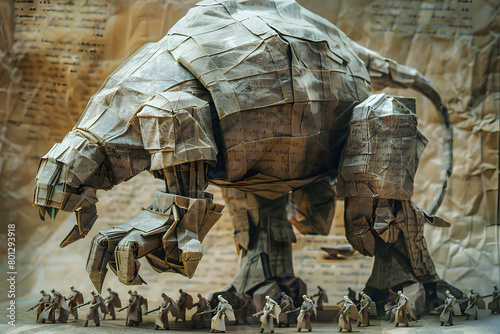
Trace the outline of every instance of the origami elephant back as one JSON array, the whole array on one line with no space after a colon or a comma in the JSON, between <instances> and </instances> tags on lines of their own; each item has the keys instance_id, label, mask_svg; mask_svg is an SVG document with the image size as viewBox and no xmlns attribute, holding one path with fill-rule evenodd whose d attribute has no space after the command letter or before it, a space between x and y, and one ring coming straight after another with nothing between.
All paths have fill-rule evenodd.
<instances>
[{"instance_id":1,"label":"origami elephant back","mask_svg":"<svg viewBox=\"0 0 500 334\"><path fill-rule=\"evenodd\" d=\"M202 1L174 26L161 41L144 45L109 76L101 88L91 99L75 128L41 160L33 204L40 207L41 218L48 212L53 219L58 209L71 212L89 208L79 214L79 221L62 246L85 236L97 218L95 189L108 189L147 169L162 179L161 169L195 161L205 161L215 167L217 159L224 161L209 176L215 184L250 190L265 197L275 198L336 171L354 104L368 97L370 79L364 64L351 49L349 40L338 28L292 1L261 2L257 1Z\"/></svg>"}]
</instances>

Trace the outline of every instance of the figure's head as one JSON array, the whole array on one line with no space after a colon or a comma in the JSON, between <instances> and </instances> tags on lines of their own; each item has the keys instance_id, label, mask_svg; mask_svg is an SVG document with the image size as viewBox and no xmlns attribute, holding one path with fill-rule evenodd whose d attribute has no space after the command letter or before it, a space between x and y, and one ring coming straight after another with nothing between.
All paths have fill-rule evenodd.
<instances>
[{"instance_id":1,"label":"figure's head","mask_svg":"<svg viewBox=\"0 0 500 334\"><path fill-rule=\"evenodd\" d=\"M307 295L304 295L302 296L304 301L306 301L308 299Z\"/></svg>"},{"instance_id":2,"label":"figure's head","mask_svg":"<svg viewBox=\"0 0 500 334\"><path fill-rule=\"evenodd\" d=\"M348 296L345 296L343 297L344 301L349 302L351 302Z\"/></svg>"},{"instance_id":3,"label":"figure's head","mask_svg":"<svg viewBox=\"0 0 500 334\"><path fill-rule=\"evenodd\" d=\"M201 300L202 299L202 295L199 293L198 292L197 297Z\"/></svg>"},{"instance_id":4,"label":"figure's head","mask_svg":"<svg viewBox=\"0 0 500 334\"><path fill-rule=\"evenodd\" d=\"M494 289L497 290L498 290L497 285L493 285Z\"/></svg>"},{"instance_id":5,"label":"figure's head","mask_svg":"<svg viewBox=\"0 0 500 334\"><path fill-rule=\"evenodd\" d=\"M397 294L399 297L402 293L402 291L398 291Z\"/></svg>"},{"instance_id":6,"label":"figure's head","mask_svg":"<svg viewBox=\"0 0 500 334\"><path fill-rule=\"evenodd\" d=\"M265 296L266 301L268 301L269 303L270 296Z\"/></svg>"},{"instance_id":7,"label":"figure's head","mask_svg":"<svg viewBox=\"0 0 500 334\"><path fill-rule=\"evenodd\" d=\"M55 289L51 289L51 293L54 293L55 291Z\"/></svg>"},{"instance_id":8,"label":"figure's head","mask_svg":"<svg viewBox=\"0 0 500 334\"><path fill-rule=\"evenodd\" d=\"M130 291L129 289L128 294L132 295L133 294L131 290Z\"/></svg>"},{"instance_id":9,"label":"figure's head","mask_svg":"<svg viewBox=\"0 0 500 334\"><path fill-rule=\"evenodd\" d=\"M285 292L281 292L281 296L284 297L286 295Z\"/></svg>"},{"instance_id":10,"label":"figure's head","mask_svg":"<svg viewBox=\"0 0 500 334\"><path fill-rule=\"evenodd\" d=\"M45 293L45 291L44 290L40 290L40 294L44 295Z\"/></svg>"},{"instance_id":11,"label":"figure's head","mask_svg":"<svg viewBox=\"0 0 500 334\"><path fill-rule=\"evenodd\" d=\"M473 289L470 289L470 293L473 294L474 294L474 293Z\"/></svg>"},{"instance_id":12,"label":"figure's head","mask_svg":"<svg viewBox=\"0 0 500 334\"><path fill-rule=\"evenodd\" d=\"M446 296L450 296L451 294L452 293L448 290L445 291Z\"/></svg>"},{"instance_id":13,"label":"figure's head","mask_svg":"<svg viewBox=\"0 0 500 334\"><path fill-rule=\"evenodd\" d=\"M73 291L74 290L74 286L70 286L70 290Z\"/></svg>"},{"instance_id":14,"label":"figure's head","mask_svg":"<svg viewBox=\"0 0 500 334\"><path fill-rule=\"evenodd\" d=\"M112 291L110 287L108 287L107 290L109 292L111 292Z\"/></svg>"},{"instance_id":15,"label":"figure's head","mask_svg":"<svg viewBox=\"0 0 500 334\"><path fill-rule=\"evenodd\" d=\"M92 296L96 296L96 292L93 290L91 290L90 293Z\"/></svg>"},{"instance_id":16,"label":"figure's head","mask_svg":"<svg viewBox=\"0 0 500 334\"><path fill-rule=\"evenodd\" d=\"M168 298L168 296L164 293L162 293L161 296L164 300L167 300Z\"/></svg>"},{"instance_id":17,"label":"figure's head","mask_svg":"<svg viewBox=\"0 0 500 334\"><path fill-rule=\"evenodd\" d=\"M223 297L222 295L218 295L218 300L221 302L227 302Z\"/></svg>"},{"instance_id":18,"label":"figure's head","mask_svg":"<svg viewBox=\"0 0 500 334\"><path fill-rule=\"evenodd\" d=\"M179 289L179 293L182 294L183 293L182 289Z\"/></svg>"}]
</instances>

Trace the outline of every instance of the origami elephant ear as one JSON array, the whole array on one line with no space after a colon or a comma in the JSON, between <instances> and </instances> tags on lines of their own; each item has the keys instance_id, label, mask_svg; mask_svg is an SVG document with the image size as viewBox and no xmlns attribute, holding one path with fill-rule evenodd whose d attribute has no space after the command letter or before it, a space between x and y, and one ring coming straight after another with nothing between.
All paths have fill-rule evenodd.
<instances>
[{"instance_id":1,"label":"origami elephant ear","mask_svg":"<svg viewBox=\"0 0 500 334\"><path fill-rule=\"evenodd\" d=\"M216 165L217 149L212 130L211 112L209 103L188 93L180 91L174 92L163 92L158 94L151 100L145 103L137 115L139 121L144 147L151 155L151 170L159 170L172 166L195 161L206 161L211 164Z\"/></svg>"}]
</instances>

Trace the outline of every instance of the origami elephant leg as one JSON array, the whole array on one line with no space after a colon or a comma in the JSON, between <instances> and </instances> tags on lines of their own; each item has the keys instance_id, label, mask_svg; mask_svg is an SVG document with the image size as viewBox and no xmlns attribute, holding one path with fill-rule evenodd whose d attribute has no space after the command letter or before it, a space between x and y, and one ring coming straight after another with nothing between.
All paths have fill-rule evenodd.
<instances>
[{"instance_id":1,"label":"origami elephant leg","mask_svg":"<svg viewBox=\"0 0 500 334\"><path fill-rule=\"evenodd\" d=\"M229 206L234 229L237 251L241 257L241 266L232 283L238 292L250 290L272 278L294 277L293 269L292 244L296 239L291 226L287 219L286 210L288 196L283 196L275 200L271 200L232 188L223 189L223 194L226 202Z\"/></svg>"},{"instance_id":2,"label":"origami elephant leg","mask_svg":"<svg viewBox=\"0 0 500 334\"><path fill-rule=\"evenodd\" d=\"M375 261L371 276L366 285L382 289L387 289L407 281L416 280L424 284L439 280L431 257L427 249L425 240L423 236L423 225L427 218L421 209L415 206L409 200L402 200L347 197L345 201L345 212L344 216L347 239L354 248L364 255L375 256Z\"/></svg>"},{"instance_id":3,"label":"origami elephant leg","mask_svg":"<svg viewBox=\"0 0 500 334\"><path fill-rule=\"evenodd\" d=\"M92 239L89 255L87 261L86 269L92 282L98 291L101 292L102 286L107 270L108 262L113 269L115 264L114 255L115 248L119 242L128 232L120 229L113 229L101 231Z\"/></svg>"},{"instance_id":4,"label":"origami elephant leg","mask_svg":"<svg viewBox=\"0 0 500 334\"><path fill-rule=\"evenodd\" d=\"M101 232L93 239L87 265L87 270L96 288L100 293L108 265L123 284L136 285L144 283L139 274L140 263L136 260L144 256L156 272L175 272L189 277L193 276L197 266L203 255L203 246L202 242L205 235L221 216L221 212L224 206L213 203L211 194L203 192L207 185L206 176L206 164L202 161L196 161L167 168L156 175L164 178L169 193L161 192L156 192L153 204L149 207L142 210L140 214L123 224L116 226L111 230Z\"/></svg>"},{"instance_id":5,"label":"origami elephant leg","mask_svg":"<svg viewBox=\"0 0 500 334\"><path fill-rule=\"evenodd\" d=\"M207 164L202 161L193 161L195 162L186 163L173 166L163 169L163 174L167 189L167 192L191 198L205 198L205 193L204 191L208 185L207 175Z\"/></svg>"},{"instance_id":6,"label":"origami elephant leg","mask_svg":"<svg viewBox=\"0 0 500 334\"><path fill-rule=\"evenodd\" d=\"M329 234L335 211L335 191L330 182L329 177L307 185L291 192L287 209L288 219L302 234L307 235L314 234L327 235Z\"/></svg>"},{"instance_id":7,"label":"origami elephant leg","mask_svg":"<svg viewBox=\"0 0 500 334\"><path fill-rule=\"evenodd\" d=\"M419 159L427 141L417 127L418 123L415 101L411 98L393 97L382 94L375 94L354 108L349 127L349 133L343 151L339 167L337 189L339 196L345 198L344 220L347 239L355 249L363 254L375 257L372 273L366 285L376 290L385 291L405 283L414 282L423 296L424 291L423 284L433 285L439 279L423 235L424 223L428 223L434 226L450 226L440 218L428 215L420 208L411 202L414 188L414 178L418 167Z\"/></svg>"}]
</instances>

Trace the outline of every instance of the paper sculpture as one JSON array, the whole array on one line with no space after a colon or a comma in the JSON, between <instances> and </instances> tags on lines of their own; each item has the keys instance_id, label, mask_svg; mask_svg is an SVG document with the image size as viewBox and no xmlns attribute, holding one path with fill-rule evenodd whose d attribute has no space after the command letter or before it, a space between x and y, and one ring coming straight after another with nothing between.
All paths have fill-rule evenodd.
<instances>
[{"instance_id":1,"label":"paper sculpture","mask_svg":"<svg viewBox=\"0 0 500 334\"><path fill-rule=\"evenodd\" d=\"M303 329L307 329L308 331L312 331L311 320L312 315L317 316L317 311L316 306L312 300L306 295L301 296L303 299L297 319L297 331L301 331Z\"/></svg>"},{"instance_id":2,"label":"paper sculpture","mask_svg":"<svg viewBox=\"0 0 500 334\"><path fill-rule=\"evenodd\" d=\"M359 327L362 325L370 326L369 315L377 315L377 312L376 305L368 295L362 291L360 293L361 298L359 304L360 308L359 310L359 314L360 318L358 319L357 326Z\"/></svg>"},{"instance_id":3,"label":"paper sculpture","mask_svg":"<svg viewBox=\"0 0 500 334\"><path fill-rule=\"evenodd\" d=\"M496 287L498 286L494 285L494 289L492 293L492 300L489 304L488 302L488 308L491 312L491 314L496 313L494 312L500 313L500 290Z\"/></svg>"},{"instance_id":4,"label":"paper sculpture","mask_svg":"<svg viewBox=\"0 0 500 334\"><path fill-rule=\"evenodd\" d=\"M54 289L52 289L51 292L53 296L49 303L45 303L45 307L39 316L40 322L50 321L52 323L60 322L61 323L67 323L70 312L66 302L66 298L60 293ZM45 294L41 294L43 295L43 299L45 298Z\"/></svg>"},{"instance_id":5,"label":"paper sculpture","mask_svg":"<svg viewBox=\"0 0 500 334\"><path fill-rule=\"evenodd\" d=\"M141 322L142 324L143 318L143 314L147 312L148 308L147 299L137 293L137 291L133 291L129 290L128 292L130 296L128 305L117 312L127 309L126 320L126 326L137 326L137 328Z\"/></svg>"},{"instance_id":6,"label":"paper sculpture","mask_svg":"<svg viewBox=\"0 0 500 334\"><path fill-rule=\"evenodd\" d=\"M192 315L191 319L192 323L192 327L193 329L200 328L205 328L206 324L206 321L211 318L210 317L208 313L205 313L210 310L210 304L206 298L205 298L200 294L197 295L199 301L195 303L189 307L187 308L190 309L196 307L196 312Z\"/></svg>"},{"instance_id":7,"label":"paper sculpture","mask_svg":"<svg viewBox=\"0 0 500 334\"><path fill-rule=\"evenodd\" d=\"M230 321L234 321L235 319L233 309L231 305L220 295L218 297L218 304L216 310L216 314L212 317L211 322L211 332L219 331L220 332L226 332L226 327L225 323L226 319Z\"/></svg>"},{"instance_id":8,"label":"paper sculpture","mask_svg":"<svg viewBox=\"0 0 500 334\"><path fill-rule=\"evenodd\" d=\"M318 287L318 291L315 295L311 296L311 298L318 297L316 304L318 310L323 310L323 305L324 303L328 303L328 297L326 291L319 286Z\"/></svg>"},{"instance_id":9,"label":"paper sculpture","mask_svg":"<svg viewBox=\"0 0 500 334\"><path fill-rule=\"evenodd\" d=\"M163 302L159 307L148 312L145 314L151 313L157 311L155 318L155 323L154 330L163 329L169 329L168 313L170 312L174 317L179 317L179 309L177 303L173 299L169 297L164 293L160 296L163 298Z\"/></svg>"},{"instance_id":10,"label":"paper sculpture","mask_svg":"<svg viewBox=\"0 0 500 334\"><path fill-rule=\"evenodd\" d=\"M282 312L281 307L269 296L265 297L266 302L263 309L252 316L256 317L260 316L261 327L260 328L260 333L267 331L274 333L274 321L279 322L280 313Z\"/></svg>"},{"instance_id":11,"label":"paper sculpture","mask_svg":"<svg viewBox=\"0 0 500 334\"><path fill-rule=\"evenodd\" d=\"M236 319L235 323L236 325L241 324L246 324L249 322L248 319L249 317L251 320L252 315L256 312L256 307L254 301L251 296L242 291L239 295L239 302L238 307L234 309Z\"/></svg>"},{"instance_id":12,"label":"paper sculpture","mask_svg":"<svg viewBox=\"0 0 500 334\"><path fill-rule=\"evenodd\" d=\"M193 300L192 296L180 289L179 291L180 295L178 301L178 306L179 310L178 314L175 319L176 323L179 320L186 321L186 309L192 306L193 304Z\"/></svg>"},{"instance_id":13,"label":"paper sculpture","mask_svg":"<svg viewBox=\"0 0 500 334\"><path fill-rule=\"evenodd\" d=\"M409 322L411 318L411 307L409 299L400 291L398 291L397 296L398 294L397 304L395 310L395 325L397 328L400 324L407 327L409 326Z\"/></svg>"},{"instance_id":14,"label":"paper sculpture","mask_svg":"<svg viewBox=\"0 0 500 334\"><path fill-rule=\"evenodd\" d=\"M97 234L93 239L87 267L91 279L99 293L108 269L112 270L123 284L141 284L138 258L144 257L157 272L173 272L192 277L203 254L203 238L220 217L223 206L213 203L211 194L205 192L208 182L226 188L235 227L235 244L242 257L241 268L232 283L238 292L255 289L271 280L294 277L291 246L296 239L286 213L287 195L291 190L293 222L302 233L326 234L330 229L334 199L331 183L338 175L340 195L346 198L346 219L348 238L356 250L376 257L372 284L381 288L387 276L380 272L380 265L391 251L385 244L396 246L409 266L405 270L418 281L434 282L437 278L422 235L423 222L445 225L410 202L413 178L425 140L417 130L414 101L380 95L369 96L372 87L405 87L417 90L432 100L442 117L445 131L441 189L436 195L429 213L434 213L440 203L451 167L451 129L438 93L420 73L356 44L335 26L290 0L263 1L205 0L192 9L157 43L146 44L113 72L90 101L75 127L40 160L33 200L43 218L47 215L54 219L59 209L76 213L77 223L61 243L62 247L86 236L96 221L96 189L107 190L145 170L165 182L166 191L156 193L154 203L128 222ZM373 239L376 234L386 243L376 247Z\"/></svg>"},{"instance_id":15,"label":"paper sculpture","mask_svg":"<svg viewBox=\"0 0 500 334\"><path fill-rule=\"evenodd\" d=\"M467 307L463 313L466 315L465 320L469 320L469 317L473 317L475 321L476 320L478 319L478 309L485 309L486 307L485 303L481 296L477 293L470 289L470 295L468 299L468 303Z\"/></svg>"},{"instance_id":16,"label":"paper sculpture","mask_svg":"<svg viewBox=\"0 0 500 334\"><path fill-rule=\"evenodd\" d=\"M86 319L82 327L88 327L89 321L94 321L96 327L100 326L100 319L104 314L108 313L108 310L106 304L103 299L99 294L94 291L91 291L92 298L89 304L89 310L87 314Z\"/></svg>"},{"instance_id":17,"label":"paper sculpture","mask_svg":"<svg viewBox=\"0 0 500 334\"><path fill-rule=\"evenodd\" d=\"M106 305L108 310L108 314L111 316L112 320L116 320L116 315L115 308L120 308L122 307L120 298L119 297L118 293L114 291L110 288L106 288L109 294L107 298L106 296L105 303ZM104 321L105 317L105 313L102 318Z\"/></svg>"},{"instance_id":18,"label":"paper sculpture","mask_svg":"<svg viewBox=\"0 0 500 334\"><path fill-rule=\"evenodd\" d=\"M67 300L67 305L69 309L71 314L73 315L75 319L78 319L78 312L76 307L79 305L84 303L83 294L72 286L70 286L70 293Z\"/></svg>"},{"instance_id":19,"label":"paper sculpture","mask_svg":"<svg viewBox=\"0 0 500 334\"><path fill-rule=\"evenodd\" d=\"M462 315L459 304L458 300L452 295L450 291L445 291L446 297L444 304L436 308L436 311L442 309L440 316L441 326L447 325L452 326L453 324L453 315Z\"/></svg>"},{"instance_id":20,"label":"paper sculpture","mask_svg":"<svg viewBox=\"0 0 500 334\"><path fill-rule=\"evenodd\" d=\"M279 319L279 327L284 326L289 327L290 325L290 317L292 316L290 313L295 310L293 299L284 292L281 292L281 300L280 305L281 311Z\"/></svg>"},{"instance_id":21,"label":"paper sculpture","mask_svg":"<svg viewBox=\"0 0 500 334\"><path fill-rule=\"evenodd\" d=\"M356 321L360 321L360 316L358 311L354 303L350 300L348 296L344 296L344 300L341 305L339 312L339 333L343 330L350 332L352 331L352 318Z\"/></svg>"},{"instance_id":22,"label":"paper sculpture","mask_svg":"<svg viewBox=\"0 0 500 334\"><path fill-rule=\"evenodd\" d=\"M40 293L42 296L38 303L26 311L28 312L36 308L37 310L37 315L36 322L43 323L47 320L43 318L42 319L41 315L44 309L48 307L51 303L52 300L50 295L44 292L46 291L40 289Z\"/></svg>"}]
</instances>

